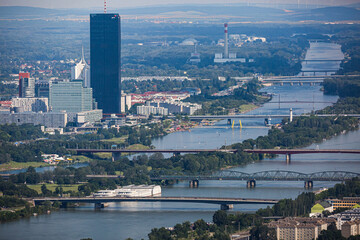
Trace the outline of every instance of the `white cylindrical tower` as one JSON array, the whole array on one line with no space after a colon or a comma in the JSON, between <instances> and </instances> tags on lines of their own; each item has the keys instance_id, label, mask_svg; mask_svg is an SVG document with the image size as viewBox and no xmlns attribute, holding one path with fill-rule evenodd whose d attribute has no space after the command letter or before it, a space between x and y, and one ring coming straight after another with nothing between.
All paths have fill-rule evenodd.
<instances>
[{"instance_id":1,"label":"white cylindrical tower","mask_svg":"<svg viewBox=\"0 0 360 240\"><path fill-rule=\"evenodd\" d=\"M225 59L229 58L228 43L228 24L226 23L224 23L224 32L225 36L224 49L224 58L227 58Z\"/></svg>"},{"instance_id":2,"label":"white cylindrical tower","mask_svg":"<svg viewBox=\"0 0 360 240\"><path fill-rule=\"evenodd\" d=\"M293 120L293 112L291 107L290 109L290 122L294 121Z\"/></svg>"}]
</instances>

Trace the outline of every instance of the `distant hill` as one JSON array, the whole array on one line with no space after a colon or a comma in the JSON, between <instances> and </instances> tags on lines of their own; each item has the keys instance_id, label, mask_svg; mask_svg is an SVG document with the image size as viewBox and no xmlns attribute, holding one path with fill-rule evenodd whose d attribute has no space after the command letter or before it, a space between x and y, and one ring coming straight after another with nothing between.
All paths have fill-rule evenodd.
<instances>
[{"instance_id":1,"label":"distant hill","mask_svg":"<svg viewBox=\"0 0 360 240\"><path fill-rule=\"evenodd\" d=\"M155 14L163 14L169 12L200 12L204 14L211 15L222 15L227 16L225 15L242 16L240 15L247 16L255 16L268 15L281 14L285 12L280 9L269 8L246 6L239 6L207 5L182 5L178 6L174 5L172 6L168 6L150 7L142 8L122 9L118 9L119 12L127 15L136 14L142 15Z\"/></svg>"},{"instance_id":2,"label":"distant hill","mask_svg":"<svg viewBox=\"0 0 360 240\"><path fill-rule=\"evenodd\" d=\"M111 12L117 12L121 15L134 15L138 16L145 15L161 16L172 17L194 17L199 16L203 17L210 16L218 16L225 19L238 21L239 19L243 21L301 21L306 20L329 21L354 20L360 20L360 11L355 8L345 7L329 7L313 9L296 9L288 10L263 7L228 5L218 5L175 5L137 8L121 9L117 9ZM90 12L101 12L99 11L91 11L88 9L52 9L29 7L0 7L0 18L5 19L12 18L26 19L37 18L48 18L62 16L88 16Z\"/></svg>"},{"instance_id":3,"label":"distant hill","mask_svg":"<svg viewBox=\"0 0 360 240\"><path fill-rule=\"evenodd\" d=\"M4 6L0 7L0 18L4 19L11 18L35 18L41 16L49 16L59 14L60 12L59 10L43 8L32 7L14 6Z\"/></svg>"},{"instance_id":4,"label":"distant hill","mask_svg":"<svg viewBox=\"0 0 360 240\"><path fill-rule=\"evenodd\" d=\"M349 20L353 21L360 20L360 11L355 8L345 7L326 7L324 8L320 8L308 10L303 10L299 11L294 15L289 18L292 20L305 20L326 21L345 21Z\"/></svg>"}]
</instances>

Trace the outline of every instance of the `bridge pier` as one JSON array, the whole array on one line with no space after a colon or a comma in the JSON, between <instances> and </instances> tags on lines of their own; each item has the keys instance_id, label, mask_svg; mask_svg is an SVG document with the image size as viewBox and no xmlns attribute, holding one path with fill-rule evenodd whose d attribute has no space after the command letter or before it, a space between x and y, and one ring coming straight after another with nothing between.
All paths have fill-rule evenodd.
<instances>
[{"instance_id":1,"label":"bridge pier","mask_svg":"<svg viewBox=\"0 0 360 240\"><path fill-rule=\"evenodd\" d=\"M112 152L112 162L119 160L120 160L121 156L121 153L119 152Z\"/></svg>"},{"instance_id":2,"label":"bridge pier","mask_svg":"<svg viewBox=\"0 0 360 240\"><path fill-rule=\"evenodd\" d=\"M199 186L199 180L190 180L189 183L189 187L192 188L198 188Z\"/></svg>"},{"instance_id":3,"label":"bridge pier","mask_svg":"<svg viewBox=\"0 0 360 240\"><path fill-rule=\"evenodd\" d=\"M286 154L286 163L289 164L291 163L291 154Z\"/></svg>"},{"instance_id":4,"label":"bridge pier","mask_svg":"<svg viewBox=\"0 0 360 240\"><path fill-rule=\"evenodd\" d=\"M248 180L247 183L247 188L255 188L256 186L256 180L252 179L254 180Z\"/></svg>"},{"instance_id":5,"label":"bridge pier","mask_svg":"<svg viewBox=\"0 0 360 240\"><path fill-rule=\"evenodd\" d=\"M304 184L304 188L307 189L312 189L313 187L313 181L309 180L310 181L305 181Z\"/></svg>"},{"instance_id":6,"label":"bridge pier","mask_svg":"<svg viewBox=\"0 0 360 240\"><path fill-rule=\"evenodd\" d=\"M233 209L234 208L233 204L221 204L220 210L221 209L222 210L226 210Z\"/></svg>"},{"instance_id":7,"label":"bridge pier","mask_svg":"<svg viewBox=\"0 0 360 240\"><path fill-rule=\"evenodd\" d=\"M180 156L182 154L179 152L174 152L173 155L173 157Z\"/></svg>"},{"instance_id":8,"label":"bridge pier","mask_svg":"<svg viewBox=\"0 0 360 240\"><path fill-rule=\"evenodd\" d=\"M109 204L107 203L103 203L99 202L101 203L95 203L94 207L96 208L94 209L99 209L107 207Z\"/></svg>"},{"instance_id":9,"label":"bridge pier","mask_svg":"<svg viewBox=\"0 0 360 240\"><path fill-rule=\"evenodd\" d=\"M68 207L68 203L66 202L61 202L61 204L60 208L67 208Z\"/></svg>"}]
</instances>

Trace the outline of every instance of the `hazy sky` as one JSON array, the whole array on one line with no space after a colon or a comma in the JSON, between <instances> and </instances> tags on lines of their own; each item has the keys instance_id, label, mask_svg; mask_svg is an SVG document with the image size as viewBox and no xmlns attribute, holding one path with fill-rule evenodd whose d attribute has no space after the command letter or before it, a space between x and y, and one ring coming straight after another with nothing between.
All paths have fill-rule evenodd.
<instances>
[{"instance_id":1,"label":"hazy sky","mask_svg":"<svg viewBox=\"0 0 360 240\"><path fill-rule=\"evenodd\" d=\"M288 3L298 4L298 2L303 4L328 5L332 6L337 5L343 5L355 3L360 3L360 0L219 0L152 0L107 0L108 9L116 8L131 7L137 7L154 5L177 4L209 4L220 3L224 4L229 3L258 3L272 4L274 5L284 3L290 4ZM28 6L48 8L103 8L103 0L0 0L0 6Z\"/></svg>"}]
</instances>

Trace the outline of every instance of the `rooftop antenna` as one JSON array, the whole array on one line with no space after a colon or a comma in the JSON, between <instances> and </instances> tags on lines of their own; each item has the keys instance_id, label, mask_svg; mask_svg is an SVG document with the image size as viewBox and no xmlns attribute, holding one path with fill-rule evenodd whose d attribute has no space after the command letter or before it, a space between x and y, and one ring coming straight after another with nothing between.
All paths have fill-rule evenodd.
<instances>
[{"instance_id":1,"label":"rooftop antenna","mask_svg":"<svg viewBox=\"0 0 360 240\"><path fill-rule=\"evenodd\" d=\"M104 13L108 12L107 11L106 4L106 0L104 0Z\"/></svg>"},{"instance_id":2,"label":"rooftop antenna","mask_svg":"<svg viewBox=\"0 0 360 240\"><path fill-rule=\"evenodd\" d=\"M82 57L81 61L85 62L84 51L83 45L82 47Z\"/></svg>"}]
</instances>

